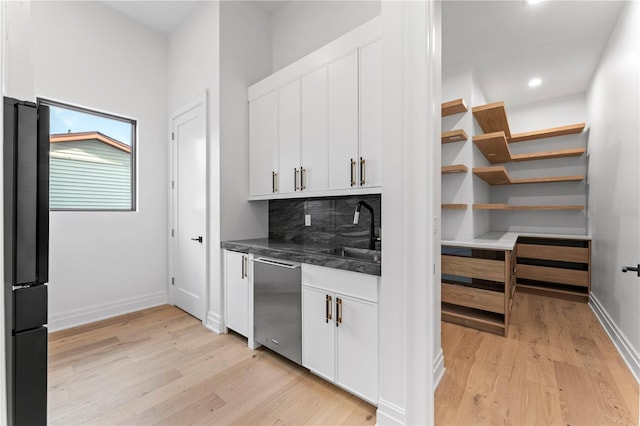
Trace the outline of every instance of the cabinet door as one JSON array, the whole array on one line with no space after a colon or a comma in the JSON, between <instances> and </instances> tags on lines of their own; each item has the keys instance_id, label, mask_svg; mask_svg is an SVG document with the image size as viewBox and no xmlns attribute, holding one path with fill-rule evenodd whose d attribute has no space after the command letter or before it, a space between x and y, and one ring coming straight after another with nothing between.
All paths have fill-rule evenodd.
<instances>
[{"instance_id":1,"label":"cabinet door","mask_svg":"<svg viewBox=\"0 0 640 426\"><path fill-rule=\"evenodd\" d=\"M302 286L302 364L314 372L332 381L335 379L335 324L333 319L328 319L328 313L333 318L335 311L335 297L330 293ZM327 297L331 298L328 302Z\"/></svg>"},{"instance_id":2,"label":"cabinet door","mask_svg":"<svg viewBox=\"0 0 640 426\"><path fill-rule=\"evenodd\" d=\"M301 142L304 191L320 191L327 190L329 186L328 143L327 82L327 66L323 67L301 78Z\"/></svg>"},{"instance_id":3,"label":"cabinet door","mask_svg":"<svg viewBox=\"0 0 640 426\"><path fill-rule=\"evenodd\" d=\"M345 189L357 187L358 141L358 51L354 52L328 65L328 72L329 94L328 100L329 132L329 189Z\"/></svg>"},{"instance_id":4,"label":"cabinet door","mask_svg":"<svg viewBox=\"0 0 640 426\"><path fill-rule=\"evenodd\" d=\"M360 62L359 66L360 84L360 141L359 145L360 153L358 160L358 180L361 187L377 187L382 186L382 125L382 41L377 41L360 49Z\"/></svg>"},{"instance_id":5,"label":"cabinet door","mask_svg":"<svg viewBox=\"0 0 640 426\"><path fill-rule=\"evenodd\" d=\"M300 107L300 81L296 80L282 87L278 91L278 139L279 193L292 193L300 190L300 116L301 112Z\"/></svg>"},{"instance_id":6,"label":"cabinet door","mask_svg":"<svg viewBox=\"0 0 640 426\"><path fill-rule=\"evenodd\" d=\"M337 333L337 352L336 361L337 365L336 382L347 389L374 403L378 401L378 309L376 304L336 294L336 305L341 306L336 318L338 322Z\"/></svg>"},{"instance_id":7,"label":"cabinet door","mask_svg":"<svg viewBox=\"0 0 640 426\"><path fill-rule=\"evenodd\" d=\"M248 268L248 262L247 255L240 253L229 251L225 251L225 323L227 327L247 337L249 329L249 321Z\"/></svg>"},{"instance_id":8,"label":"cabinet door","mask_svg":"<svg viewBox=\"0 0 640 426\"><path fill-rule=\"evenodd\" d=\"M278 92L274 91L267 94L250 102L249 109L249 135L250 141L249 145L250 157L250 195L267 195L277 192L277 175L273 180L273 173L277 173L278 123Z\"/></svg>"}]
</instances>

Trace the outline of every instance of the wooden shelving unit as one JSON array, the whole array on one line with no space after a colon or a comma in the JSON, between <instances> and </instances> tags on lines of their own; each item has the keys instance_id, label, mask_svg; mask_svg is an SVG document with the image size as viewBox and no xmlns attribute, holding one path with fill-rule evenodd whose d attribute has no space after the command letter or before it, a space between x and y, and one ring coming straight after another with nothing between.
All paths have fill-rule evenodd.
<instances>
[{"instance_id":1,"label":"wooden shelving unit","mask_svg":"<svg viewBox=\"0 0 640 426\"><path fill-rule=\"evenodd\" d=\"M584 148L569 149L546 151L524 154L512 154L509 148L506 135L503 131L494 132L472 137L474 143L487 159L490 163L495 164L511 162L527 161L568 157L584 155L585 151Z\"/></svg>"},{"instance_id":2,"label":"wooden shelving unit","mask_svg":"<svg viewBox=\"0 0 640 426\"><path fill-rule=\"evenodd\" d=\"M457 165L443 166L442 165L441 172L443 174L467 173L468 169L467 166L460 164L455 164Z\"/></svg>"},{"instance_id":3,"label":"wooden shelving unit","mask_svg":"<svg viewBox=\"0 0 640 426\"><path fill-rule=\"evenodd\" d=\"M544 183L565 182L580 181L584 180L584 176L577 175L573 176L548 177L538 178L512 179L508 173L504 166L490 166L488 167L483 167L473 168L473 173L491 185L506 185L521 184Z\"/></svg>"},{"instance_id":4,"label":"wooden shelving unit","mask_svg":"<svg viewBox=\"0 0 640 426\"><path fill-rule=\"evenodd\" d=\"M511 137L509 126L503 101L493 103L472 108L472 112L477 121L484 133L504 132L507 138Z\"/></svg>"},{"instance_id":5,"label":"wooden shelving unit","mask_svg":"<svg viewBox=\"0 0 640 426\"><path fill-rule=\"evenodd\" d=\"M462 141L467 141L468 137L466 133L463 129L458 129L441 133L441 143L445 144L446 143L450 143Z\"/></svg>"},{"instance_id":6,"label":"wooden shelving unit","mask_svg":"<svg viewBox=\"0 0 640 426\"><path fill-rule=\"evenodd\" d=\"M589 298L591 279L591 267L590 263L591 249L591 244L590 240L551 238L519 237L517 244L516 286L519 291L587 303Z\"/></svg>"},{"instance_id":7,"label":"wooden shelving unit","mask_svg":"<svg viewBox=\"0 0 640 426\"><path fill-rule=\"evenodd\" d=\"M455 210L465 210L468 208L468 204L463 204L447 203L443 203L441 206L442 209Z\"/></svg>"},{"instance_id":8,"label":"wooden shelving unit","mask_svg":"<svg viewBox=\"0 0 640 426\"><path fill-rule=\"evenodd\" d=\"M584 206L580 205L519 205L497 204L473 204L473 209L480 210L490 210L513 211L555 211L570 210L577 211L584 210Z\"/></svg>"},{"instance_id":9,"label":"wooden shelving unit","mask_svg":"<svg viewBox=\"0 0 640 426\"><path fill-rule=\"evenodd\" d=\"M447 102L442 103L441 110L441 116L443 117L452 115L468 111L468 108L463 98Z\"/></svg>"},{"instance_id":10,"label":"wooden shelving unit","mask_svg":"<svg viewBox=\"0 0 640 426\"><path fill-rule=\"evenodd\" d=\"M515 143L533 140L541 139L580 133L584 130L586 123L579 123L576 124L552 128L516 134L512 135L508 143Z\"/></svg>"},{"instance_id":11,"label":"wooden shelving unit","mask_svg":"<svg viewBox=\"0 0 640 426\"><path fill-rule=\"evenodd\" d=\"M471 249L467 247L442 246L441 267L442 272L441 293L441 320L506 336L508 331L510 314L512 306L513 288L515 281L513 274L516 258L512 250Z\"/></svg>"}]
</instances>

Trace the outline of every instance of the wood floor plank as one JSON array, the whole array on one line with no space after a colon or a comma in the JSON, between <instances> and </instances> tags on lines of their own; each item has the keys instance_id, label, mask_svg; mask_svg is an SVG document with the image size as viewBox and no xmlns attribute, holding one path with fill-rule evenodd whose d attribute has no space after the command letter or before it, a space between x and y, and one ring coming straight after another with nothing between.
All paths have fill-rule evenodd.
<instances>
[{"instance_id":1,"label":"wood floor plank","mask_svg":"<svg viewBox=\"0 0 640 426\"><path fill-rule=\"evenodd\" d=\"M117 425L249 424L242 419L254 419L257 423L292 424L309 421L314 424L375 424L375 408L266 349L250 350L245 339L235 334L218 335L207 330L200 321L173 307L163 306L84 326L51 334L49 350L49 423L53 425ZM278 408L274 403L279 397L284 401ZM317 405L316 411L308 408Z\"/></svg>"},{"instance_id":2,"label":"wood floor plank","mask_svg":"<svg viewBox=\"0 0 640 426\"><path fill-rule=\"evenodd\" d=\"M508 337L506 338L442 322L442 342L446 369L445 374L436 392L436 425L638 425L638 384L589 307L585 304L517 292L514 301Z\"/></svg>"}]
</instances>

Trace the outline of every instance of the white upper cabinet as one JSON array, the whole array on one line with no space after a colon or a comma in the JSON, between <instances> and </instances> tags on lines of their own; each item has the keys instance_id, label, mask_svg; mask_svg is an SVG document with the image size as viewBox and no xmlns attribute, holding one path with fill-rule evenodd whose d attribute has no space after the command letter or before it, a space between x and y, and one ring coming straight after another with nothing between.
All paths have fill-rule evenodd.
<instances>
[{"instance_id":1,"label":"white upper cabinet","mask_svg":"<svg viewBox=\"0 0 640 426\"><path fill-rule=\"evenodd\" d=\"M375 18L249 87L248 96L250 107L250 200L265 199L381 193L381 122L382 62L381 23L379 18Z\"/></svg>"},{"instance_id":2,"label":"white upper cabinet","mask_svg":"<svg viewBox=\"0 0 640 426\"><path fill-rule=\"evenodd\" d=\"M301 124L300 119L301 115L300 94L300 80L296 80L278 89L278 137L279 193L292 193L300 190L301 173L300 148Z\"/></svg>"},{"instance_id":3,"label":"white upper cabinet","mask_svg":"<svg viewBox=\"0 0 640 426\"><path fill-rule=\"evenodd\" d=\"M328 94L327 77L327 65L322 67L306 75L301 78L301 148L302 152L301 163L302 168L301 175L302 190L306 192L325 191L329 188L328 143L328 107L327 98Z\"/></svg>"},{"instance_id":4,"label":"white upper cabinet","mask_svg":"<svg viewBox=\"0 0 640 426\"><path fill-rule=\"evenodd\" d=\"M379 40L360 49L359 77L360 117L360 135L358 172L359 178L359 186L364 187L382 187L382 61L382 42Z\"/></svg>"},{"instance_id":5,"label":"white upper cabinet","mask_svg":"<svg viewBox=\"0 0 640 426\"><path fill-rule=\"evenodd\" d=\"M278 91L273 91L253 100L249 105L249 132L250 142L249 146L250 158L250 195L254 196L267 195L272 195L278 191Z\"/></svg>"},{"instance_id":6,"label":"white upper cabinet","mask_svg":"<svg viewBox=\"0 0 640 426\"><path fill-rule=\"evenodd\" d=\"M329 189L345 189L357 187L358 137L358 51L356 50L351 53L333 62L328 64L328 105L329 141Z\"/></svg>"}]
</instances>

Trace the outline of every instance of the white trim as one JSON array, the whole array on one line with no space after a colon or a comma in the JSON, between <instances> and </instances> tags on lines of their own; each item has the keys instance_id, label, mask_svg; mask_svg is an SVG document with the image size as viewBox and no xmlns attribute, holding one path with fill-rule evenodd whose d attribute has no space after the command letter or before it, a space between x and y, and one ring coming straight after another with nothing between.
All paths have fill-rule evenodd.
<instances>
[{"instance_id":1,"label":"white trim","mask_svg":"<svg viewBox=\"0 0 640 426\"><path fill-rule=\"evenodd\" d=\"M640 354L633 346L629 340L608 313L604 307L595 296L591 293L589 304L596 317L600 322L616 348L633 374L637 382L640 383Z\"/></svg>"},{"instance_id":2,"label":"white trim","mask_svg":"<svg viewBox=\"0 0 640 426\"><path fill-rule=\"evenodd\" d=\"M379 399L378 404L378 408L376 414L376 425L405 425L405 411L401 408L382 399Z\"/></svg>"},{"instance_id":3,"label":"white trim","mask_svg":"<svg viewBox=\"0 0 640 426\"><path fill-rule=\"evenodd\" d=\"M123 299L107 303L88 306L60 313L49 317L48 328L50 332L62 330L86 324L121 315L161 305L167 304L167 295L166 291L159 291L136 297Z\"/></svg>"},{"instance_id":4,"label":"white trim","mask_svg":"<svg viewBox=\"0 0 640 426\"><path fill-rule=\"evenodd\" d=\"M248 88L248 101L250 102L274 90L274 88L279 88L317 69L323 65L336 60L355 50L360 47L370 44L380 38L380 33L381 19L377 17L340 37L311 53L299 60L285 67L273 74L254 84Z\"/></svg>"},{"instance_id":5,"label":"white trim","mask_svg":"<svg viewBox=\"0 0 640 426\"><path fill-rule=\"evenodd\" d=\"M439 352L434 361L434 380L433 378L434 385L434 389L437 389L445 373L444 357L442 348Z\"/></svg>"},{"instance_id":6,"label":"white trim","mask_svg":"<svg viewBox=\"0 0 640 426\"><path fill-rule=\"evenodd\" d=\"M354 196L373 194L382 194L382 187L363 187L355 189L328 190L320 191L315 191L287 193L280 193L261 195L255 195L249 196L249 201L261 200L282 199L304 198L313 197L328 197L339 196L356 195Z\"/></svg>"},{"instance_id":7,"label":"white trim","mask_svg":"<svg viewBox=\"0 0 640 426\"><path fill-rule=\"evenodd\" d=\"M3 313L0 317L0 356L0 425L6 425L8 421L7 416L7 401L6 394L7 386L5 353L6 349L5 344L5 316ZM6 49L7 27L7 2L4 0L0 0L0 95L4 96L5 92L5 80L7 60ZM0 276L4 277L4 243L0 247ZM0 187L4 187L3 180L3 152L0 152ZM4 224L4 197L0 197L0 223ZM3 118L0 122L0 147L4 144ZM0 306L4 310L4 290L0 292ZM0 229L0 241L4 241L4 225ZM0 106L0 117L4 117L3 109L4 101Z\"/></svg>"},{"instance_id":8,"label":"white trim","mask_svg":"<svg viewBox=\"0 0 640 426\"><path fill-rule=\"evenodd\" d=\"M206 322L204 324L206 328L218 334L223 334L227 332L226 328L223 325L222 319L219 315L212 311L208 311L206 318Z\"/></svg>"}]
</instances>

